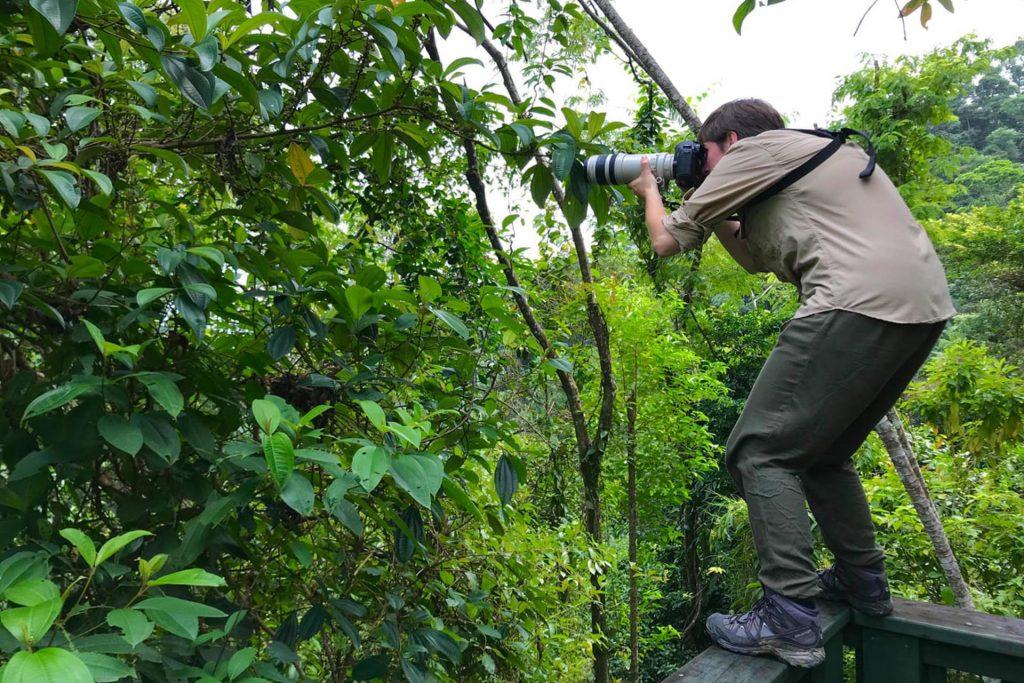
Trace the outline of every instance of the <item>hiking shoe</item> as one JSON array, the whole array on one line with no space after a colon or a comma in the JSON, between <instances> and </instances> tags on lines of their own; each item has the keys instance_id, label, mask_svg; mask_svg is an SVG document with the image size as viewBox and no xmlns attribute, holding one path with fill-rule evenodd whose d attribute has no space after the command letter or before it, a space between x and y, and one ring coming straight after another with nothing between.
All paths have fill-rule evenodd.
<instances>
[{"instance_id":1,"label":"hiking shoe","mask_svg":"<svg viewBox=\"0 0 1024 683\"><path fill-rule=\"evenodd\" d=\"M825 600L845 602L859 612L872 616L886 616L894 610L883 564L873 567L857 567L837 562L834 566L818 572L819 584L821 592L818 597Z\"/></svg>"},{"instance_id":2,"label":"hiking shoe","mask_svg":"<svg viewBox=\"0 0 1024 683\"><path fill-rule=\"evenodd\" d=\"M825 661L822 633L816 607L807 608L765 587L764 595L748 612L736 615L712 614L706 621L707 632L715 643L727 650L748 655L773 655L790 665L801 667L813 667Z\"/></svg>"}]
</instances>

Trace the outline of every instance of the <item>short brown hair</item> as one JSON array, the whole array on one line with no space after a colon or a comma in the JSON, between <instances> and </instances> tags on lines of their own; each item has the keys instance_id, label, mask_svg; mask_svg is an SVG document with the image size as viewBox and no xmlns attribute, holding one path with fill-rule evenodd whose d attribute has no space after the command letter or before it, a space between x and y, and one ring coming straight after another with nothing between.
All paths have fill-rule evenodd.
<instances>
[{"instance_id":1,"label":"short brown hair","mask_svg":"<svg viewBox=\"0 0 1024 683\"><path fill-rule=\"evenodd\" d=\"M753 98L733 100L722 105L709 115L702 126L698 138L701 143L723 141L730 131L734 131L740 139L754 136L765 131L785 128L785 123L777 110L765 101Z\"/></svg>"}]
</instances>

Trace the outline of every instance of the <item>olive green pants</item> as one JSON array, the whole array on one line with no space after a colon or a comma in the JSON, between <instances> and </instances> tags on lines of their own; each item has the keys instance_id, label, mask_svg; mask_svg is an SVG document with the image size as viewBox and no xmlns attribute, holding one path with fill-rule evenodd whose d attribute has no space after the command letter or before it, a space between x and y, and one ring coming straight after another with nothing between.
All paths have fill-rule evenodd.
<instances>
[{"instance_id":1,"label":"olive green pants","mask_svg":"<svg viewBox=\"0 0 1024 683\"><path fill-rule=\"evenodd\" d=\"M760 566L759 577L764 585L788 597L811 598L818 592L806 500L820 528L826 544L839 561L858 566L881 564L885 555L876 543L868 503L851 457L885 413L894 404L928 356L946 323L896 324L845 311L831 311L789 321L755 383L743 411L727 441L726 464L747 506Z\"/></svg>"}]
</instances>

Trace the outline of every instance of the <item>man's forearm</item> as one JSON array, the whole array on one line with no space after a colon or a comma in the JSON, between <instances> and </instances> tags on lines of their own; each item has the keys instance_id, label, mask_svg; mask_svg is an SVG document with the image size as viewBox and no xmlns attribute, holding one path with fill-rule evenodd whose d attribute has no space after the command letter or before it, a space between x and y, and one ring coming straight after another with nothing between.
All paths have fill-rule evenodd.
<instances>
[{"instance_id":1,"label":"man's forearm","mask_svg":"<svg viewBox=\"0 0 1024 683\"><path fill-rule=\"evenodd\" d=\"M678 253L680 249L679 244L664 226L664 220L666 213L660 192L650 192L644 197L645 215L645 221L652 246L659 257L665 257Z\"/></svg>"},{"instance_id":2,"label":"man's forearm","mask_svg":"<svg viewBox=\"0 0 1024 683\"><path fill-rule=\"evenodd\" d=\"M750 273L759 272L747 245L746 239L739 236L740 221L728 220L720 223L715 230L715 234L734 260Z\"/></svg>"}]
</instances>

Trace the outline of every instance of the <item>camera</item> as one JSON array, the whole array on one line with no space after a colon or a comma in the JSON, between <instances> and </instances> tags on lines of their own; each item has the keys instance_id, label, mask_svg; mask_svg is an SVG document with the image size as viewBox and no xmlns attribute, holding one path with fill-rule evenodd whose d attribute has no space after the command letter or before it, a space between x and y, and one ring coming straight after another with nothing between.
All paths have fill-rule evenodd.
<instances>
[{"instance_id":1,"label":"camera","mask_svg":"<svg viewBox=\"0 0 1024 683\"><path fill-rule=\"evenodd\" d=\"M642 157L647 157L653 174L663 187L670 180L674 180L683 190L699 186L703 180L707 149L698 142L685 141L677 144L674 153L659 153L646 155L618 153L590 156L586 159L585 167L588 179L592 183L603 185L618 185L627 184L640 175Z\"/></svg>"}]
</instances>

